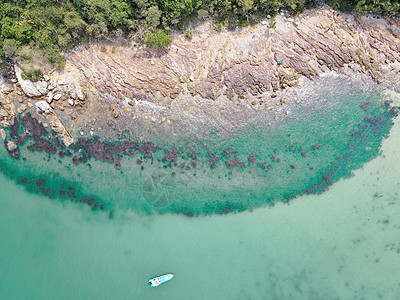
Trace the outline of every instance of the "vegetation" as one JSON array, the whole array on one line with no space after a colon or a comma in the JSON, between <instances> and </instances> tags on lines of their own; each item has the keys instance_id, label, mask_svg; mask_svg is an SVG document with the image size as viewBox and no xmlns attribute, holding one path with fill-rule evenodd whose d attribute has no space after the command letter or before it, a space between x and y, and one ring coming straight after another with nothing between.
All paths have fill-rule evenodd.
<instances>
[{"instance_id":1,"label":"vegetation","mask_svg":"<svg viewBox=\"0 0 400 300\"><path fill-rule=\"evenodd\" d=\"M149 46L155 45L159 48L167 47L171 43L171 39L167 33L172 28L184 29L188 19L196 17L202 19L213 18L216 22L216 29L233 28L257 22L267 15L275 16L278 12L283 10L296 14L309 7L317 5L321 1L311 0L159 0L0 0L0 57L14 58L31 66L31 71L37 68L37 61L45 62L51 65L61 66L63 61L62 52L70 49L83 40L100 40L111 36L125 36L136 33L136 45L145 43ZM399 15L400 11L399 0L363 0L359 1L345 0L327 0L326 3L336 9L372 14ZM190 29L186 31L187 38L191 38L193 33Z\"/></svg>"},{"instance_id":2,"label":"vegetation","mask_svg":"<svg viewBox=\"0 0 400 300\"><path fill-rule=\"evenodd\" d=\"M153 47L151 46L155 45L160 49L162 49L170 45L172 41L171 37L161 29L157 29L149 33L148 38L147 36L146 45L149 47Z\"/></svg>"}]
</instances>

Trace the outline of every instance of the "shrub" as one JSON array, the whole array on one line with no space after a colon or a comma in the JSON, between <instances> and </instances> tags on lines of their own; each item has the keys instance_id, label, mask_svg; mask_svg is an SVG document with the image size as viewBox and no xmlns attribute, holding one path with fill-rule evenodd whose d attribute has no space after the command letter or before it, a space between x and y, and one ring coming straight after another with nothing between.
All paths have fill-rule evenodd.
<instances>
[{"instance_id":1,"label":"shrub","mask_svg":"<svg viewBox=\"0 0 400 300\"><path fill-rule=\"evenodd\" d=\"M12 57L16 54L18 47L17 49L17 44L15 40L13 39L6 39L3 44L3 51L5 56L8 57Z\"/></svg>"},{"instance_id":2,"label":"shrub","mask_svg":"<svg viewBox=\"0 0 400 300\"><path fill-rule=\"evenodd\" d=\"M193 30L191 29L187 30L185 33L185 37L191 40L193 37Z\"/></svg>"},{"instance_id":3,"label":"shrub","mask_svg":"<svg viewBox=\"0 0 400 300\"><path fill-rule=\"evenodd\" d=\"M162 49L168 46L172 43L172 40L170 36L162 30L160 29L156 29L148 34L146 41L146 45L149 47L153 47L155 45L160 49Z\"/></svg>"},{"instance_id":4,"label":"shrub","mask_svg":"<svg viewBox=\"0 0 400 300\"><path fill-rule=\"evenodd\" d=\"M31 81L35 82L39 80L43 77L43 72L39 69L32 69L34 70L25 71L23 72L22 77L25 79L29 79Z\"/></svg>"}]
</instances>

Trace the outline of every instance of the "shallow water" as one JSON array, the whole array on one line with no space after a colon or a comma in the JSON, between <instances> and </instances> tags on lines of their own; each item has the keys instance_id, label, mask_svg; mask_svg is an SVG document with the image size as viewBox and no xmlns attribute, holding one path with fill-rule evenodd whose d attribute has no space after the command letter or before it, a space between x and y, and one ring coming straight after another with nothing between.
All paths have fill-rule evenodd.
<instances>
[{"instance_id":1,"label":"shallow water","mask_svg":"<svg viewBox=\"0 0 400 300\"><path fill-rule=\"evenodd\" d=\"M268 111L258 112L258 118L243 129L226 135L223 125L208 133L206 138L199 140L183 140L169 135L163 138L147 137L155 144L132 142L131 146L101 142L95 139L78 142L72 152L73 157L58 157L56 147L53 154L47 154L29 139L23 144L19 142L22 135L33 131L22 117L17 131L14 126L8 135L20 144L20 160L12 159L2 147L0 150L0 169L35 192L65 201L85 203L95 209L106 210L112 213L127 209L148 213L181 213L187 215L221 214L252 209L262 206L270 206L281 201L285 202L305 194L314 194L323 192L332 184L341 178L350 176L351 172L377 156L382 139L386 137L393 123L392 119L396 114L389 102L392 98L383 93L378 86L372 84L368 90L361 82L351 83L345 76L335 76L315 81L313 94L297 96L302 101L297 105L288 105L292 110L287 116ZM110 153L107 163L95 154L105 145Z\"/></svg>"},{"instance_id":2,"label":"shallow water","mask_svg":"<svg viewBox=\"0 0 400 300\"><path fill-rule=\"evenodd\" d=\"M129 209L116 209L112 218L100 211L93 212L90 207L26 192L23 186L4 176L0 176L0 256L0 299L351 299L398 299L400 295L400 242L399 198L400 188L399 170L400 166L400 123L397 117L388 137L383 140L379 156L353 170L351 178L342 178L322 194L302 196L287 203L276 202L274 207L263 207L235 214L204 216L189 218L183 215L144 215ZM21 173L39 164L42 173L59 163L55 160L45 161L40 157L20 165ZM147 284L148 278L170 272L176 274L174 279L158 288L150 288ZM84 165L71 168L71 177L88 174ZM107 180L96 182L98 176L92 181L96 189ZM130 190L122 184L120 193L129 194ZM3 169L8 160L3 155Z\"/></svg>"}]
</instances>

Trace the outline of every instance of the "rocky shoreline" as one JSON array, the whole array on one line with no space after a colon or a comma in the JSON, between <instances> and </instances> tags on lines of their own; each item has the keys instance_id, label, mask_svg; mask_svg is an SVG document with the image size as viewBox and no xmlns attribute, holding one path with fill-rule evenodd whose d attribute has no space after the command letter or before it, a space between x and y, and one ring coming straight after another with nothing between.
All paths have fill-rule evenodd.
<instances>
[{"instance_id":1,"label":"rocky shoreline","mask_svg":"<svg viewBox=\"0 0 400 300\"><path fill-rule=\"evenodd\" d=\"M255 26L232 32L214 30L211 23L206 22L194 29L191 41L182 34L176 35L170 48L165 51L152 50L145 47L89 44L78 47L67 55L64 69L46 73L41 81L34 83L24 79L18 66L14 67L14 76L7 74L7 80L0 79L1 100L0 115L2 128L11 126L16 115L28 112L37 117L40 122L57 133L66 146L70 146L80 137L88 138L95 136L114 139L123 133L127 135L133 134L144 140L153 134L160 136L194 136L200 140L204 133L217 128L227 134L245 127L249 120L256 119L258 112L268 112L283 116L288 114L297 100L291 95L308 82L330 72L372 79L383 86L400 91L400 20L343 14L326 7L306 11L296 18L280 15L274 21L266 20Z\"/></svg>"}]
</instances>

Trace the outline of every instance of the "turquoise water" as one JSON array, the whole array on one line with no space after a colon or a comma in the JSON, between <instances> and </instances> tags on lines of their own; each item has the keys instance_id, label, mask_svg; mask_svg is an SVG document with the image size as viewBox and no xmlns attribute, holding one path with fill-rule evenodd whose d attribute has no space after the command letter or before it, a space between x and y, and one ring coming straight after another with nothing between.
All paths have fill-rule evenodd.
<instances>
[{"instance_id":1,"label":"turquoise water","mask_svg":"<svg viewBox=\"0 0 400 300\"><path fill-rule=\"evenodd\" d=\"M399 180L400 156L399 145L400 123L392 128L390 137L383 142L381 155L354 172L354 176L336 183L325 194L300 197L288 204L278 204L273 208L262 208L238 214L190 218L179 215L145 216L130 212L111 220L102 214L94 215L89 210L70 203L62 204L37 195L26 193L22 187L2 176L0 182L1 203L0 218L0 234L2 242L0 246L0 299L7 299L379 299L398 299L400 295L400 272L398 266L400 262ZM148 288L147 279L165 272L172 272L176 275L172 281L156 289Z\"/></svg>"},{"instance_id":2,"label":"turquoise water","mask_svg":"<svg viewBox=\"0 0 400 300\"><path fill-rule=\"evenodd\" d=\"M15 161L0 147L1 171L8 176L0 175L0 258L0 299L351 299L398 299L400 295L400 274L399 214L400 124L383 102L389 98L380 92L367 92L359 90L349 94L326 95L310 107L304 106L285 119L261 120L259 124L252 124L245 133L239 132L234 140L210 139L214 143L196 148L198 166L189 170L163 167L163 151L155 152L154 157L138 165L136 159L141 155L121 158L121 169L95 159L76 165L66 158L28 151L25 145L20 147L21 157ZM171 271L176 278L154 290L147 285L147 279ZM232 146L244 167L228 168L222 150ZM251 163L247 156L255 151L258 155L256 161L272 165L271 170ZM209 151L221 157L215 168L210 167ZM226 202L244 212L226 214ZM59 194L61 189L71 192L66 186L73 186L75 198ZM104 205L104 209L94 208L93 202ZM188 219L189 212L201 216ZM360 105L368 102L367 111ZM384 120L378 124L370 118ZM185 144L178 148L186 153ZM282 160L275 162L271 154ZM78 202L83 196L86 203ZM41 194L53 195L50 199Z\"/></svg>"},{"instance_id":3,"label":"turquoise water","mask_svg":"<svg viewBox=\"0 0 400 300\"><path fill-rule=\"evenodd\" d=\"M18 160L9 156L3 147L0 151L1 170L31 190L62 201L70 201L88 204L92 209L106 211L111 215L127 209L148 213L179 213L191 216L214 214L223 214L273 205L278 202L286 202L305 194L323 193L331 184L343 177L349 177L351 172L377 156L383 138L387 136L393 123L392 118L397 114L390 104L390 99L377 89L369 91L349 87L332 93L316 93L315 99L307 99L306 104L295 108L291 114L283 118L273 118L267 113L260 115L258 121L226 138L217 129L209 134L205 141L194 141L189 144L177 139L153 140L154 145L138 141L113 143L112 141L90 140L78 141L75 147L62 150L71 152L72 157L56 155L61 148L54 147L54 154L48 154L34 146L30 137L23 144L19 138L31 130L24 119L20 119L18 129L9 130L9 137L20 143ZM98 148L107 147L105 153L109 153L105 159L98 156ZM49 134L42 128L42 140Z\"/></svg>"}]
</instances>

